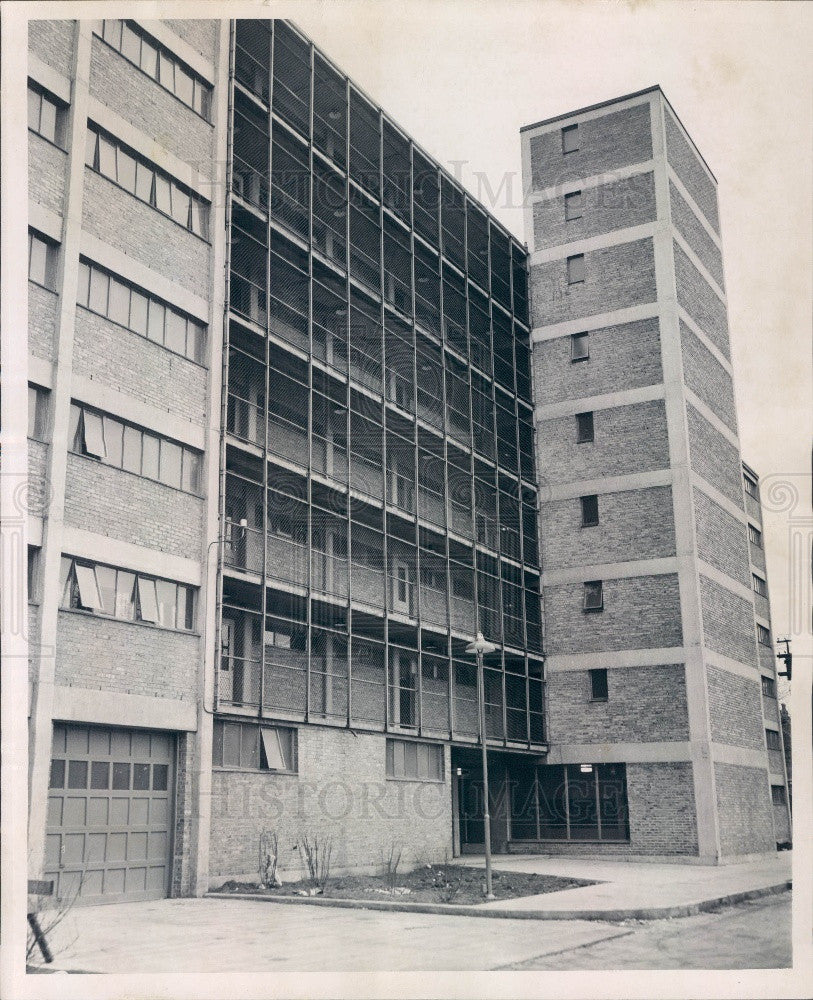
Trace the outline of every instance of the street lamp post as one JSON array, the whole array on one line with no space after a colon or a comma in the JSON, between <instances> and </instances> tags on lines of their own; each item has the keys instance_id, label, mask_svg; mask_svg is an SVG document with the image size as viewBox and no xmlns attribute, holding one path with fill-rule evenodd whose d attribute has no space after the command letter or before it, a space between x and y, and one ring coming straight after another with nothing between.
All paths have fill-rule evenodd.
<instances>
[{"instance_id":1,"label":"street lamp post","mask_svg":"<svg viewBox=\"0 0 813 1000\"><path fill-rule=\"evenodd\" d=\"M491 653L496 650L496 646L484 639L482 633L478 631L476 639L466 647L466 652L470 654L476 654L477 666L478 706L479 732L481 745L483 782L484 810L484 840L486 883L486 899L491 901L495 898L492 886L491 851L491 841L488 770L485 717L484 683L483 660L484 654Z\"/></svg>"}]
</instances>

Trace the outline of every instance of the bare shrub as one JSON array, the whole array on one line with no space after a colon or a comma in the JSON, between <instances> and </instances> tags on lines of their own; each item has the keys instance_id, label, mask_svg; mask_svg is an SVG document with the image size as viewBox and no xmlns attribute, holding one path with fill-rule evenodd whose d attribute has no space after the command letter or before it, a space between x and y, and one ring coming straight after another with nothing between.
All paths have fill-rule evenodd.
<instances>
[{"instance_id":1,"label":"bare shrub","mask_svg":"<svg viewBox=\"0 0 813 1000\"><path fill-rule=\"evenodd\" d=\"M260 885L264 888L269 888L281 884L277 873L278 857L278 837L273 831L263 831L260 837L258 867Z\"/></svg>"},{"instance_id":2,"label":"bare shrub","mask_svg":"<svg viewBox=\"0 0 813 1000\"><path fill-rule=\"evenodd\" d=\"M392 841L388 849L382 850L382 874L385 878L390 892L392 895L396 885L398 870L401 863L403 848L399 845Z\"/></svg>"},{"instance_id":3,"label":"bare shrub","mask_svg":"<svg viewBox=\"0 0 813 1000\"><path fill-rule=\"evenodd\" d=\"M302 855L307 871L308 880L312 888L323 891L329 879L333 846L332 837L308 832L301 834L299 841Z\"/></svg>"}]
</instances>

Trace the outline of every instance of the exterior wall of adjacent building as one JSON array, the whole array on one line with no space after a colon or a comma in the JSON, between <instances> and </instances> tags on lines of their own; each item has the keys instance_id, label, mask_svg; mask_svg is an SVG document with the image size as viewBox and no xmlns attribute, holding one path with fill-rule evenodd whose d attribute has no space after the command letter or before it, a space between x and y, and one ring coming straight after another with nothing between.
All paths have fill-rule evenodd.
<instances>
[{"instance_id":1,"label":"exterior wall of adjacent building","mask_svg":"<svg viewBox=\"0 0 813 1000\"><path fill-rule=\"evenodd\" d=\"M734 399L715 180L658 88L522 130L524 175L531 191L525 225L532 236L530 263L541 534L551 762L626 761L630 820L629 846L591 845L596 849L644 854L691 854L708 861L773 849L783 827L771 821L770 756L766 751L754 615L767 616L767 601L753 593L747 526ZM603 582L603 611L584 611L584 584ZM607 670L607 701L592 701L588 670ZM597 496L598 525L582 526L580 497ZM571 337L588 333L589 359L571 360ZM579 442L577 414L593 416L593 441ZM563 129L578 124L577 148L565 153ZM569 257L583 260L583 281L569 282ZM644 805L655 787L664 792L661 808L649 813ZM573 210L572 192L581 192L579 209Z\"/></svg>"},{"instance_id":2,"label":"exterior wall of adjacent building","mask_svg":"<svg viewBox=\"0 0 813 1000\"><path fill-rule=\"evenodd\" d=\"M121 730L150 730L170 735L174 764L168 892L183 895L195 890L201 815L192 795L201 769L203 668L207 613L206 541L216 517L222 294L215 277L223 252L223 200L214 171L223 158L225 120L217 89L227 46L222 22L135 22L164 51L191 68L212 90L212 122L206 121L102 39L101 22L30 21L28 81L58 103L64 128L61 142L53 143L29 131L29 227L53 243L56 267L50 289L29 281L29 382L40 390L44 415L30 449L31 478L40 505L31 511L36 571L30 614L32 622L30 719L31 875L54 869L54 858L42 856L45 831L54 832L54 818L47 806L53 723ZM195 617L190 631L68 607L61 591L60 563L64 556L194 587ZM140 431L183 445L201 456L197 488L181 490L75 451L69 433L71 405L90 408ZM195 362L79 304L80 258L205 325L205 351ZM211 239L201 239L85 164L89 122L203 196L209 205Z\"/></svg>"}]
</instances>

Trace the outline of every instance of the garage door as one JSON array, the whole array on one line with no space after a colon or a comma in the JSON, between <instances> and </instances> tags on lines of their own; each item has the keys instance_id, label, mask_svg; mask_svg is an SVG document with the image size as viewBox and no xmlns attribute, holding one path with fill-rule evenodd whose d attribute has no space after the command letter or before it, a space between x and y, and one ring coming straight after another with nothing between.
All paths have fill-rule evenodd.
<instances>
[{"instance_id":1,"label":"garage door","mask_svg":"<svg viewBox=\"0 0 813 1000\"><path fill-rule=\"evenodd\" d=\"M170 733L54 723L54 727L46 841L46 878L55 880L54 892L61 898L76 897L78 902L92 903L161 898L168 894L171 852L173 755L175 738Z\"/></svg>"}]
</instances>

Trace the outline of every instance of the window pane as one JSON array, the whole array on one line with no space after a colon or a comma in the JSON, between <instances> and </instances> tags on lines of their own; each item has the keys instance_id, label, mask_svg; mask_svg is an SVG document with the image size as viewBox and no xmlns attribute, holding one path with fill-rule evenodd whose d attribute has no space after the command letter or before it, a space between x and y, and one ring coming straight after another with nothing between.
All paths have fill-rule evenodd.
<instances>
[{"instance_id":1,"label":"window pane","mask_svg":"<svg viewBox=\"0 0 813 1000\"><path fill-rule=\"evenodd\" d=\"M141 432L133 427L125 426L123 440L122 468L130 472L140 474L141 470Z\"/></svg>"},{"instance_id":2,"label":"window pane","mask_svg":"<svg viewBox=\"0 0 813 1000\"><path fill-rule=\"evenodd\" d=\"M97 133L89 129L88 129L86 137L86 146L85 161L86 165L94 169L95 169L96 148L97 148L98 137Z\"/></svg>"},{"instance_id":3,"label":"window pane","mask_svg":"<svg viewBox=\"0 0 813 1000\"><path fill-rule=\"evenodd\" d=\"M166 791L168 778L168 766L164 764L153 764L152 789L156 791Z\"/></svg>"},{"instance_id":4,"label":"window pane","mask_svg":"<svg viewBox=\"0 0 813 1000\"><path fill-rule=\"evenodd\" d=\"M171 200L170 191L171 187L168 179L160 175L156 174L155 179L155 205L158 209L166 214L171 214Z\"/></svg>"},{"instance_id":5,"label":"window pane","mask_svg":"<svg viewBox=\"0 0 813 1000\"><path fill-rule=\"evenodd\" d=\"M100 415L86 411L85 410L83 415L84 427L84 434L85 454L101 459L106 458L106 451L102 426L102 419Z\"/></svg>"},{"instance_id":6,"label":"window pane","mask_svg":"<svg viewBox=\"0 0 813 1000\"><path fill-rule=\"evenodd\" d=\"M39 131L41 96L38 92L28 89L27 95L28 97L28 127L35 131Z\"/></svg>"},{"instance_id":7,"label":"window pane","mask_svg":"<svg viewBox=\"0 0 813 1000\"><path fill-rule=\"evenodd\" d=\"M189 212L190 198L189 194L173 184L172 187L172 214L174 219L186 229L189 225Z\"/></svg>"},{"instance_id":8,"label":"window pane","mask_svg":"<svg viewBox=\"0 0 813 1000\"><path fill-rule=\"evenodd\" d=\"M115 612L115 602L116 570L111 567L98 565L96 568L96 579L102 602L101 610L108 614L113 615Z\"/></svg>"},{"instance_id":9,"label":"window pane","mask_svg":"<svg viewBox=\"0 0 813 1000\"><path fill-rule=\"evenodd\" d=\"M111 277L109 289L108 317L113 321L127 327L129 322L130 289L115 279Z\"/></svg>"},{"instance_id":10,"label":"window pane","mask_svg":"<svg viewBox=\"0 0 813 1000\"><path fill-rule=\"evenodd\" d=\"M241 728L241 747L240 766L246 768L255 769L259 769L259 755L258 730L255 726L243 725Z\"/></svg>"},{"instance_id":11,"label":"window pane","mask_svg":"<svg viewBox=\"0 0 813 1000\"><path fill-rule=\"evenodd\" d=\"M407 741L404 745L404 776L408 778L414 778L418 776L417 744Z\"/></svg>"},{"instance_id":12,"label":"window pane","mask_svg":"<svg viewBox=\"0 0 813 1000\"><path fill-rule=\"evenodd\" d=\"M166 327L165 346L172 350L182 354L185 352L186 340L186 321L185 317L171 309L166 309Z\"/></svg>"},{"instance_id":13,"label":"window pane","mask_svg":"<svg viewBox=\"0 0 813 1000\"><path fill-rule=\"evenodd\" d=\"M135 193L136 187L136 161L129 155L120 149L118 152L118 181L125 189L131 193Z\"/></svg>"},{"instance_id":14,"label":"window pane","mask_svg":"<svg viewBox=\"0 0 813 1000\"><path fill-rule=\"evenodd\" d=\"M119 570L117 574L116 589L116 607L115 614L117 618L121 618L127 620L133 620L135 611L134 596L135 574L128 572Z\"/></svg>"},{"instance_id":15,"label":"window pane","mask_svg":"<svg viewBox=\"0 0 813 1000\"><path fill-rule=\"evenodd\" d=\"M41 240L32 234L30 242L29 277L32 280L40 284L46 284L46 244Z\"/></svg>"},{"instance_id":16,"label":"window pane","mask_svg":"<svg viewBox=\"0 0 813 1000\"><path fill-rule=\"evenodd\" d=\"M157 75L157 51L146 39L142 39L141 46L140 63L142 70L155 79Z\"/></svg>"},{"instance_id":17,"label":"window pane","mask_svg":"<svg viewBox=\"0 0 813 1000\"><path fill-rule=\"evenodd\" d=\"M278 731L274 729L262 729L261 732L263 747L265 753L266 765L269 769L285 769L285 764L279 742Z\"/></svg>"},{"instance_id":18,"label":"window pane","mask_svg":"<svg viewBox=\"0 0 813 1000\"><path fill-rule=\"evenodd\" d=\"M113 772L112 789L119 790L129 789L130 785L130 764L126 762L113 762Z\"/></svg>"},{"instance_id":19,"label":"window pane","mask_svg":"<svg viewBox=\"0 0 813 1000\"><path fill-rule=\"evenodd\" d=\"M193 100L193 84L192 77L183 69L179 66L176 66L175 83L175 91L178 97L187 105L192 106Z\"/></svg>"},{"instance_id":20,"label":"window pane","mask_svg":"<svg viewBox=\"0 0 813 1000\"><path fill-rule=\"evenodd\" d=\"M162 440L160 452L160 467L159 480L167 484L179 488L181 484L181 460L182 450L180 446L166 440Z\"/></svg>"},{"instance_id":21,"label":"window pane","mask_svg":"<svg viewBox=\"0 0 813 1000\"><path fill-rule=\"evenodd\" d=\"M151 203L152 197L153 172L151 169L140 162L136 163L136 185L135 192L136 196L147 203Z\"/></svg>"},{"instance_id":22,"label":"window pane","mask_svg":"<svg viewBox=\"0 0 813 1000\"><path fill-rule=\"evenodd\" d=\"M105 789L109 788L110 778L110 763L103 761L93 761L91 765L91 789Z\"/></svg>"},{"instance_id":23,"label":"window pane","mask_svg":"<svg viewBox=\"0 0 813 1000\"><path fill-rule=\"evenodd\" d=\"M182 488L190 492L197 493L199 489L200 455L187 449L184 449L183 456L183 473Z\"/></svg>"},{"instance_id":24,"label":"window pane","mask_svg":"<svg viewBox=\"0 0 813 1000\"><path fill-rule=\"evenodd\" d=\"M191 218L192 222L192 231L197 235L206 238L208 233L208 219L206 207L197 199L193 197L192 202Z\"/></svg>"},{"instance_id":25,"label":"window pane","mask_svg":"<svg viewBox=\"0 0 813 1000\"><path fill-rule=\"evenodd\" d=\"M162 344L164 343L165 306L155 300L149 299L149 314L147 330L147 334L150 339Z\"/></svg>"},{"instance_id":26,"label":"window pane","mask_svg":"<svg viewBox=\"0 0 813 1000\"><path fill-rule=\"evenodd\" d=\"M105 415L103 419L106 460L109 464L120 468L122 463L123 431L123 425L118 421Z\"/></svg>"},{"instance_id":27,"label":"window pane","mask_svg":"<svg viewBox=\"0 0 813 1000\"><path fill-rule=\"evenodd\" d=\"M65 783L65 761L56 759L51 761L51 768L49 786L51 788L63 788Z\"/></svg>"},{"instance_id":28,"label":"window pane","mask_svg":"<svg viewBox=\"0 0 813 1000\"><path fill-rule=\"evenodd\" d=\"M77 302L81 305L86 307L88 303L90 268L86 263L80 262L79 266L78 277Z\"/></svg>"},{"instance_id":29,"label":"window pane","mask_svg":"<svg viewBox=\"0 0 813 1000\"><path fill-rule=\"evenodd\" d=\"M158 608L158 623L165 627L172 628L176 628L176 598L177 584L160 579L156 581L156 585Z\"/></svg>"},{"instance_id":30,"label":"window pane","mask_svg":"<svg viewBox=\"0 0 813 1000\"><path fill-rule=\"evenodd\" d=\"M72 760L68 762L68 789L83 789L87 787L88 769L88 762L83 760Z\"/></svg>"},{"instance_id":31,"label":"window pane","mask_svg":"<svg viewBox=\"0 0 813 1000\"><path fill-rule=\"evenodd\" d=\"M66 608L69 604L68 595L72 564L73 561L68 557L62 556L60 562L60 605Z\"/></svg>"},{"instance_id":32,"label":"window pane","mask_svg":"<svg viewBox=\"0 0 813 1000\"><path fill-rule=\"evenodd\" d=\"M130 309L129 328L139 334L146 335L147 331L147 318L148 302L147 298L134 290L130 290Z\"/></svg>"},{"instance_id":33,"label":"window pane","mask_svg":"<svg viewBox=\"0 0 813 1000\"><path fill-rule=\"evenodd\" d=\"M149 763L134 763L133 768L133 790L145 790L150 788L150 771L151 767Z\"/></svg>"},{"instance_id":34,"label":"window pane","mask_svg":"<svg viewBox=\"0 0 813 1000\"><path fill-rule=\"evenodd\" d=\"M194 629L194 591L192 587L183 585L178 585L178 592L177 627L189 630Z\"/></svg>"},{"instance_id":35,"label":"window pane","mask_svg":"<svg viewBox=\"0 0 813 1000\"><path fill-rule=\"evenodd\" d=\"M104 22L104 39L119 50L121 45L121 35L122 21L115 19L106 19Z\"/></svg>"},{"instance_id":36,"label":"window pane","mask_svg":"<svg viewBox=\"0 0 813 1000\"><path fill-rule=\"evenodd\" d=\"M102 174L115 181L117 179L116 160L116 146L103 136L99 136L99 169Z\"/></svg>"},{"instance_id":37,"label":"window pane","mask_svg":"<svg viewBox=\"0 0 813 1000\"><path fill-rule=\"evenodd\" d=\"M161 84L169 90L174 92L175 86L175 80L174 75L175 65L173 61L162 52L159 52L159 80Z\"/></svg>"},{"instance_id":38,"label":"window pane","mask_svg":"<svg viewBox=\"0 0 813 1000\"><path fill-rule=\"evenodd\" d=\"M128 25L124 24L123 29L121 52L126 57L138 65L140 57L140 38Z\"/></svg>"},{"instance_id":39,"label":"window pane","mask_svg":"<svg viewBox=\"0 0 813 1000\"><path fill-rule=\"evenodd\" d=\"M198 362L203 362L204 329L201 325L190 319L187 325L187 337L186 356Z\"/></svg>"},{"instance_id":40,"label":"window pane","mask_svg":"<svg viewBox=\"0 0 813 1000\"><path fill-rule=\"evenodd\" d=\"M238 767L240 760L240 724L236 723L223 723L223 765L229 767Z\"/></svg>"},{"instance_id":41,"label":"window pane","mask_svg":"<svg viewBox=\"0 0 813 1000\"><path fill-rule=\"evenodd\" d=\"M107 315L109 278L107 274L101 271L96 268L92 268L90 274L89 308L103 315Z\"/></svg>"},{"instance_id":42,"label":"window pane","mask_svg":"<svg viewBox=\"0 0 813 1000\"><path fill-rule=\"evenodd\" d=\"M93 567L88 566L76 565L76 571L77 583L79 591L79 597L82 606L87 609L98 610L102 610L103 606L102 600L97 586L96 579Z\"/></svg>"},{"instance_id":43,"label":"window pane","mask_svg":"<svg viewBox=\"0 0 813 1000\"><path fill-rule=\"evenodd\" d=\"M147 433L143 433L142 473L145 477L157 480L159 477L159 440L155 437Z\"/></svg>"},{"instance_id":44,"label":"window pane","mask_svg":"<svg viewBox=\"0 0 813 1000\"><path fill-rule=\"evenodd\" d=\"M42 101L40 124L39 131L42 136L54 142L56 141L56 114L57 110L55 105L43 96Z\"/></svg>"},{"instance_id":45,"label":"window pane","mask_svg":"<svg viewBox=\"0 0 813 1000\"><path fill-rule=\"evenodd\" d=\"M141 620L156 623L158 622L158 613L155 580L149 579L139 576L138 579L138 590L140 617Z\"/></svg>"},{"instance_id":46,"label":"window pane","mask_svg":"<svg viewBox=\"0 0 813 1000\"><path fill-rule=\"evenodd\" d=\"M202 115L204 114L204 89L199 80L195 79L194 82L194 88L193 101L192 105L195 111Z\"/></svg>"}]
</instances>

